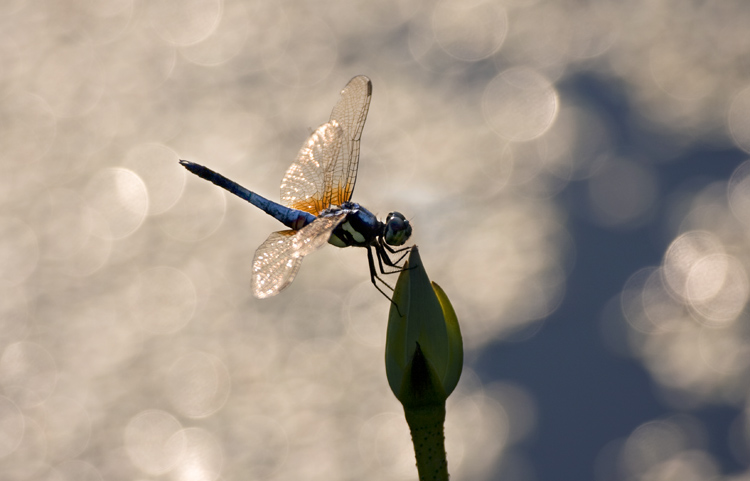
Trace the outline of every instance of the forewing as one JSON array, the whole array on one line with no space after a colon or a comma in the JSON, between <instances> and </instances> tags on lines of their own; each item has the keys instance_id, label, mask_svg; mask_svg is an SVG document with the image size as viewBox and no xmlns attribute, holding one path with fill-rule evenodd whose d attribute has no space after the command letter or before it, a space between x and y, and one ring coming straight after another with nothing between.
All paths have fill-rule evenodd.
<instances>
[{"instance_id":1,"label":"forewing","mask_svg":"<svg viewBox=\"0 0 750 481\"><path fill-rule=\"evenodd\" d=\"M347 142L343 131L337 122L330 122L320 126L307 140L299 152L294 163L288 169L281 182L281 203L286 206L307 212L317 216L331 205L330 187L331 179L331 165L337 164L343 148Z\"/></svg>"},{"instance_id":2,"label":"forewing","mask_svg":"<svg viewBox=\"0 0 750 481\"><path fill-rule=\"evenodd\" d=\"M365 76L357 76L350 80L341 92L341 98L333 109L328 123L337 122L343 131L344 139L343 150L336 163L329 166L332 180L330 186L330 191L323 197L330 197L332 205L339 205L350 200L356 181L358 167L361 135L369 108L372 92L372 85L370 79Z\"/></svg>"},{"instance_id":3,"label":"forewing","mask_svg":"<svg viewBox=\"0 0 750 481\"><path fill-rule=\"evenodd\" d=\"M344 219L349 211L341 210L318 218L298 231L289 230L272 233L260 247L256 250L253 265L252 289L255 296L261 298L273 296L292 283L299 269L304 256L323 246L328 240L332 232Z\"/></svg>"}]
</instances>

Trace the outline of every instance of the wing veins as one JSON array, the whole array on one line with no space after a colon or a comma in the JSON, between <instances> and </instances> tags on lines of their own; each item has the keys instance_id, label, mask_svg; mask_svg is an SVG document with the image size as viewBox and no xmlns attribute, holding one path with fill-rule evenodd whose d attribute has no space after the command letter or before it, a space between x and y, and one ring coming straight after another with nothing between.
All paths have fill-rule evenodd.
<instances>
[{"instance_id":1,"label":"wing veins","mask_svg":"<svg viewBox=\"0 0 750 481\"><path fill-rule=\"evenodd\" d=\"M342 209L318 218L298 231L289 230L272 233L256 251L253 261L252 289L255 296L261 298L273 296L292 283L301 265L302 259L307 255L323 246L329 239L332 232L345 218L350 211Z\"/></svg>"},{"instance_id":2,"label":"wing veins","mask_svg":"<svg viewBox=\"0 0 750 481\"><path fill-rule=\"evenodd\" d=\"M366 76L359 76L353 78L343 89L339 100L332 110L329 122L322 125L309 137L300 150L295 160L286 172L281 184L281 199L283 205L317 215L333 205L340 205L350 200L356 181L359 158L360 139L369 108L372 90L371 82Z\"/></svg>"}]
</instances>

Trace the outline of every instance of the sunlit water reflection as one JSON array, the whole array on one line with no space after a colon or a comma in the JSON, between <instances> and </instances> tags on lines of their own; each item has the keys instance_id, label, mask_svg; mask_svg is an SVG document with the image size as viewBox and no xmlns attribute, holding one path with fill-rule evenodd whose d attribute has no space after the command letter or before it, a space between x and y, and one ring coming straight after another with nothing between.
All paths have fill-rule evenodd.
<instances>
[{"instance_id":1,"label":"sunlit water reflection","mask_svg":"<svg viewBox=\"0 0 750 481\"><path fill-rule=\"evenodd\" d=\"M750 257L750 161L739 166L731 177L684 192L667 215L656 165L698 142L750 152L750 88L747 77L750 12L743 0L720 2L556 2L543 0L307 3L226 0L70 2L16 0L0 4L0 168L0 471L2 479L163 479L209 481L224 479L414 479L408 431L385 379L382 359L387 304L369 284L365 252L326 248L307 259L294 285L277 297L260 302L249 289L252 252L278 224L255 209L184 173L176 159L187 158L208 165L275 201L281 176L312 128L325 121L339 89L355 73L374 79L373 103L363 136L360 175L354 198L381 216L396 208L409 217L430 276L447 290L461 319L469 365L449 405L447 436L450 471L455 479L535 479L524 447L545 417L536 410L535 395L522 384L482 383L469 364L491 343L509 336L533 337L566 298L569 275L581 253L567 223L572 214L617 232L626 232L666 215L662 262L656 266L634 265L618 299L605 308L605 336L649 372L664 407L681 411L709 405L741 406L748 417ZM713 479L723 476L697 419L684 415L645 421L603 448L595 471L628 480ZM655 138L652 158L631 155L612 118L566 88L567 79L591 72L614 83L635 113L628 121ZM584 211L574 212L557 196L576 183L586 183ZM731 441L733 452L746 452L750 424L738 420Z\"/></svg>"}]
</instances>

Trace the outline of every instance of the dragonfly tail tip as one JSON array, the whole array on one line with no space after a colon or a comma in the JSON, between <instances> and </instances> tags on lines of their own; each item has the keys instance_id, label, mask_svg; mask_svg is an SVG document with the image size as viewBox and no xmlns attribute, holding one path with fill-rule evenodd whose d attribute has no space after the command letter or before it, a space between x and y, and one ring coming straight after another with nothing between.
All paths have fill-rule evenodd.
<instances>
[{"instance_id":1,"label":"dragonfly tail tip","mask_svg":"<svg viewBox=\"0 0 750 481\"><path fill-rule=\"evenodd\" d=\"M207 170L206 168L196 163L185 160L179 160L179 164L181 165L191 172L202 177L205 177L205 175L201 175L203 171Z\"/></svg>"}]
</instances>

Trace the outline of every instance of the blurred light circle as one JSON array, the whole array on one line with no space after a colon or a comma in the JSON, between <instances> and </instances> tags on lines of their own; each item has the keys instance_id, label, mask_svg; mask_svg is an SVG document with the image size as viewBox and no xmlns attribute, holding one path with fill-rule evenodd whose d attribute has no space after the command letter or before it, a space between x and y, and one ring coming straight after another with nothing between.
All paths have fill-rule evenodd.
<instances>
[{"instance_id":1,"label":"blurred light circle","mask_svg":"<svg viewBox=\"0 0 750 481\"><path fill-rule=\"evenodd\" d=\"M61 266L62 272L75 277L86 277L104 267L109 260L112 253L114 241L113 236L109 233L110 223L103 215L86 204L82 209L81 218L91 220L91 235L88 235L81 247L69 257L65 259ZM79 231L79 235L84 233Z\"/></svg>"},{"instance_id":2,"label":"blurred light circle","mask_svg":"<svg viewBox=\"0 0 750 481\"><path fill-rule=\"evenodd\" d=\"M54 390L57 380L58 373L56 364L50 353L41 345L29 342L20 342L9 345L0 356L0 383L6 395L22 408L28 408L36 406L47 400Z\"/></svg>"},{"instance_id":3,"label":"blurred light circle","mask_svg":"<svg viewBox=\"0 0 750 481\"><path fill-rule=\"evenodd\" d=\"M497 51L502 44L506 36L508 28L508 21L505 9L497 2L486 0L475 0L471 1L457 0L443 0L434 8L432 16L432 27L437 42L446 53L458 59L468 61L477 61L488 57Z\"/></svg>"},{"instance_id":4,"label":"blurred light circle","mask_svg":"<svg viewBox=\"0 0 750 481\"><path fill-rule=\"evenodd\" d=\"M281 51L268 50L264 59L267 72L271 77L279 83L286 86L308 86L313 85L328 77L335 65L339 54L339 48L335 34L324 19L313 14L300 14L296 11L297 15L289 15L289 26L292 32L287 43L276 45Z\"/></svg>"},{"instance_id":5,"label":"blurred light circle","mask_svg":"<svg viewBox=\"0 0 750 481\"><path fill-rule=\"evenodd\" d=\"M257 1L252 3L243 1L231 0L231 4L240 4L247 13L236 12L233 5L225 5L225 12L222 17L222 22L230 21L245 31L235 35L247 35L242 48L229 64L238 78L243 78L247 75L253 75L266 69L266 65L273 64L285 52L294 33L287 12L283 5L277 2L269 2ZM209 38L204 42L183 49L186 59L202 65L211 65L211 62L230 52L223 51L219 53L215 49L232 49L231 40L223 39L223 32L218 32L219 39ZM273 29L263 28L269 25L273 25ZM243 18L248 20L243 26ZM233 33L227 33L231 38Z\"/></svg>"},{"instance_id":6,"label":"blurred light circle","mask_svg":"<svg viewBox=\"0 0 750 481\"><path fill-rule=\"evenodd\" d=\"M138 325L128 319L125 313L130 308L124 299L109 299L96 302L81 302L65 306L63 311L48 308L45 312L39 313L39 317L47 324L56 326L60 330L56 343L56 350L64 363L63 371L74 372L81 379L98 379L113 371L121 368L141 353L143 338ZM98 359L94 364L90 359Z\"/></svg>"},{"instance_id":7,"label":"blurred light circle","mask_svg":"<svg viewBox=\"0 0 750 481\"><path fill-rule=\"evenodd\" d=\"M412 58L429 71L434 71L436 67L435 57L439 58L441 66L446 59L449 59L442 50L437 47L434 32L429 19L421 16L417 16L409 22L408 39L409 52ZM435 54L439 52L440 55Z\"/></svg>"},{"instance_id":8,"label":"blurred light circle","mask_svg":"<svg viewBox=\"0 0 750 481\"><path fill-rule=\"evenodd\" d=\"M160 221L159 225L170 237L187 242L202 240L214 233L221 225L226 218L227 206L225 190L217 188L209 188L204 180L197 178L184 169L180 169L184 178L190 180L184 183L185 189L182 193L180 200L166 215L164 219Z\"/></svg>"},{"instance_id":9,"label":"blurred light circle","mask_svg":"<svg viewBox=\"0 0 750 481\"><path fill-rule=\"evenodd\" d=\"M147 215L150 203L146 186L142 179L135 173L130 170L122 168L107 168L95 174L88 184L85 190L85 195L90 207L99 212L104 220L106 220L108 229L95 231L100 237L112 239L121 239L132 234L141 226Z\"/></svg>"},{"instance_id":10,"label":"blurred light circle","mask_svg":"<svg viewBox=\"0 0 750 481\"><path fill-rule=\"evenodd\" d=\"M569 53L572 31L583 30L575 26L584 24L571 20L570 14L572 5L560 2L544 2L529 8L515 8L506 1L502 2L509 12L512 24L501 54L492 59L497 66L508 65L521 65L535 69L551 79L559 79L570 62ZM585 30L589 30L588 24Z\"/></svg>"},{"instance_id":11,"label":"blurred light circle","mask_svg":"<svg viewBox=\"0 0 750 481\"><path fill-rule=\"evenodd\" d=\"M52 149L43 159L48 160L44 165L43 178L50 186L70 184L74 179L77 186L82 174L91 174L98 165L100 161L109 156L111 151L104 155L103 150L111 146L115 137L122 138L132 134L123 131L123 125L127 125L131 118L122 115L127 111L127 103L121 103L117 95L107 95L89 111L85 115L71 119L60 119L57 125L57 134ZM103 154L103 158L96 154Z\"/></svg>"},{"instance_id":12,"label":"blurred light circle","mask_svg":"<svg viewBox=\"0 0 750 481\"><path fill-rule=\"evenodd\" d=\"M378 471L382 472L387 478L406 479L413 475L414 467L414 460L413 449L410 444L408 428L404 422L403 416L393 413L383 413L367 421L364 425L360 434L360 451L365 456L373 461Z\"/></svg>"},{"instance_id":13,"label":"blurred light circle","mask_svg":"<svg viewBox=\"0 0 750 481\"><path fill-rule=\"evenodd\" d=\"M544 153L544 163L547 170L563 180L575 180L586 179L597 173L599 169L608 158L613 150L611 128L602 116L592 109L563 104L553 125L547 133L535 141L544 145L538 149Z\"/></svg>"},{"instance_id":14,"label":"blurred light circle","mask_svg":"<svg viewBox=\"0 0 750 481\"><path fill-rule=\"evenodd\" d=\"M0 217L0 283L12 285L18 285L24 282L37 268L39 259L39 247L37 234L24 222L19 219L8 217Z\"/></svg>"},{"instance_id":15,"label":"blurred light circle","mask_svg":"<svg viewBox=\"0 0 750 481\"><path fill-rule=\"evenodd\" d=\"M195 287L191 279L181 271L170 267L158 266L146 270L137 277L131 288L130 299L131 306L130 315L147 331L156 334L167 334L176 332L185 326L193 317L197 303L197 295Z\"/></svg>"},{"instance_id":16,"label":"blurred light circle","mask_svg":"<svg viewBox=\"0 0 750 481\"><path fill-rule=\"evenodd\" d=\"M640 333L648 333L653 332L655 328L646 309L648 305L644 303L644 293L647 289L647 285L652 282L654 274L658 274L659 270L653 267L648 267L640 269L631 275L625 283L619 297L621 311L625 320L631 328Z\"/></svg>"},{"instance_id":17,"label":"blurred light circle","mask_svg":"<svg viewBox=\"0 0 750 481\"><path fill-rule=\"evenodd\" d=\"M221 0L153 0L146 4L146 11L152 28L164 41L179 46L191 45L207 38L216 28L223 13L223 5Z\"/></svg>"},{"instance_id":18,"label":"blurred light circle","mask_svg":"<svg viewBox=\"0 0 750 481\"><path fill-rule=\"evenodd\" d=\"M19 286L0 286L0 332L2 332L0 339L0 353L6 346L25 338L30 334L33 325L32 304L30 297L30 293L26 290L24 285Z\"/></svg>"},{"instance_id":19,"label":"blurred light circle","mask_svg":"<svg viewBox=\"0 0 750 481\"><path fill-rule=\"evenodd\" d=\"M463 229L461 245L477 246L477 249L454 248L451 262L454 272L462 274L454 279L453 289L464 301L473 305L473 329L481 330L482 335L474 334L473 339L483 342L502 334L528 327L542 315L551 311L557 306L565 289L561 259L567 252L561 251L561 246L568 245L567 231L559 224L560 214L549 203L543 202L505 198L503 204L484 214L481 229ZM542 280L549 275L550 279Z\"/></svg>"},{"instance_id":20,"label":"blurred light circle","mask_svg":"<svg viewBox=\"0 0 750 481\"><path fill-rule=\"evenodd\" d=\"M750 348L745 339L741 338L735 329L717 329L715 325L708 325L702 329L699 344L701 357L711 369L723 375L735 376L744 374L750 365ZM733 326L742 325L742 322L736 322Z\"/></svg>"},{"instance_id":21,"label":"blurred light circle","mask_svg":"<svg viewBox=\"0 0 750 481\"><path fill-rule=\"evenodd\" d=\"M703 397L716 387L719 378L700 354L702 326L696 322L686 313L683 318L680 328L667 333L654 333L643 339L638 353L651 375L660 386L670 390L677 389L698 397Z\"/></svg>"},{"instance_id":22,"label":"blurred light circle","mask_svg":"<svg viewBox=\"0 0 750 481\"><path fill-rule=\"evenodd\" d=\"M42 254L47 259L61 260L68 259L81 251L89 240L93 229L93 222L91 211L77 192L65 189L53 189L38 197L34 210L30 212L29 219L37 228L39 235Z\"/></svg>"},{"instance_id":23,"label":"blurred light circle","mask_svg":"<svg viewBox=\"0 0 750 481\"><path fill-rule=\"evenodd\" d=\"M707 299L713 298L724 286L725 281L730 262L732 258L725 254L713 254L704 256L695 261L691 266L686 279L685 290L688 300L692 302L701 302Z\"/></svg>"},{"instance_id":24,"label":"blurred light circle","mask_svg":"<svg viewBox=\"0 0 750 481\"><path fill-rule=\"evenodd\" d=\"M108 76L108 86L114 94L137 94L152 92L162 86L173 72L176 64L177 54L172 46L163 42L155 33L144 26L140 25L133 28L137 31L129 35L125 35L108 45L109 54L104 58L104 68ZM127 112L125 121L141 121L140 125L132 127L140 132L148 131L148 119L144 119L140 112L132 112L126 104L123 109ZM161 111L158 118L163 120L167 117L163 109L168 106L161 106ZM151 132L150 138L160 136ZM124 123L126 129L131 127Z\"/></svg>"},{"instance_id":25,"label":"blurred light circle","mask_svg":"<svg viewBox=\"0 0 750 481\"><path fill-rule=\"evenodd\" d=\"M506 444L515 444L522 441L534 433L538 425L538 409L533 395L526 389L519 385L495 381L488 385L484 386L484 392L487 399L498 402L489 402L487 407L494 411L491 415L496 418L496 429L507 430Z\"/></svg>"},{"instance_id":26,"label":"blurred light circle","mask_svg":"<svg viewBox=\"0 0 750 481\"><path fill-rule=\"evenodd\" d=\"M700 260L709 255L720 254L725 252L722 241L712 232L696 230L684 233L674 240L666 251L663 262L663 275L671 291L686 301L700 294L701 298L707 295L698 293L698 283L702 282L697 278L692 282L696 283L691 288L693 292L689 293L687 283L693 268Z\"/></svg>"},{"instance_id":27,"label":"blurred light circle","mask_svg":"<svg viewBox=\"0 0 750 481\"><path fill-rule=\"evenodd\" d=\"M214 481L220 477L224 458L222 446L215 436L206 430L198 428L188 428L181 431L179 436L184 439L184 447L182 458L170 473L170 479L177 481Z\"/></svg>"},{"instance_id":28,"label":"blurred light circle","mask_svg":"<svg viewBox=\"0 0 750 481\"><path fill-rule=\"evenodd\" d=\"M58 460L73 458L81 454L88 445L91 434L91 420L88 412L80 403L73 399L56 395L49 398L43 405L46 415L46 422L45 429L48 445L49 457Z\"/></svg>"},{"instance_id":29,"label":"blurred light circle","mask_svg":"<svg viewBox=\"0 0 750 481\"><path fill-rule=\"evenodd\" d=\"M549 263L546 267L545 273L537 279L529 279L526 283L524 287L529 296L519 303L519 308L516 315L523 319L530 320L543 320L554 312L560 305L564 299L567 286L565 272L560 264ZM530 337L538 332L542 326L541 322L522 335Z\"/></svg>"},{"instance_id":30,"label":"blurred light circle","mask_svg":"<svg viewBox=\"0 0 750 481\"><path fill-rule=\"evenodd\" d=\"M332 21L337 22L334 26L339 35L369 35L378 32L387 32L401 27L406 24L418 14L424 12L425 2L420 0L383 0L376 2L366 2L348 3L350 13L335 16Z\"/></svg>"},{"instance_id":31,"label":"blurred light circle","mask_svg":"<svg viewBox=\"0 0 750 481\"><path fill-rule=\"evenodd\" d=\"M358 468L357 464L348 460L356 460L356 446L354 442L354 429L349 427L346 422L359 424L359 417L347 412L336 411L321 412L307 404L312 398L294 400L294 410L285 417L285 423L296 436L291 439L292 448L297 456L291 458L285 465L285 476L277 476L270 479L281 479L323 481L339 478L346 471L348 477ZM302 388L302 392L308 393L313 386L309 385L301 379L301 383L292 388ZM346 460L343 465L337 459L329 456L333 449ZM351 479L361 479L356 475Z\"/></svg>"},{"instance_id":32,"label":"blurred light circle","mask_svg":"<svg viewBox=\"0 0 750 481\"><path fill-rule=\"evenodd\" d=\"M175 361L169 369L165 385L166 393L173 405L182 415L192 418L201 418L209 416L220 409L226 402L230 393L231 381L229 371L223 362L215 356L200 352L191 352Z\"/></svg>"},{"instance_id":33,"label":"blurred light circle","mask_svg":"<svg viewBox=\"0 0 750 481\"><path fill-rule=\"evenodd\" d=\"M482 101L482 109L485 119L489 125L497 134L506 139L514 141L527 141L538 137L545 133L553 123L556 117L558 109L558 96L555 88L547 79L532 69L521 67L517 67L505 71L499 74L489 82L484 91Z\"/></svg>"},{"instance_id":34,"label":"blurred light circle","mask_svg":"<svg viewBox=\"0 0 750 481\"><path fill-rule=\"evenodd\" d=\"M706 452L701 450L694 449L682 452L654 466L645 473L642 479L660 481L670 481L674 480L685 481L697 481L716 480L721 479L720 473L716 462L711 455Z\"/></svg>"},{"instance_id":35,"label":"blurred light circle","mask_svg":"<svg viewBox=\"0 0 750 481\"><path fill-rule=\"evenodd\" d=\"M135 415L127 424L124 434L124 444L132 463L143 472L155 476L163 474L174 468L182 459L186 445L186 438L180 424L175 417L166 412L158 410L148 410Z\"/></svg>"},{"instance_id":36,"label":"blurred light circle","mask_svg":"<svg viewBox=\"0 0 750 481\"><path fill-rule=\"evenodd\" d=\"M621 39L621 28L627 28L627 24L621 22L619 16L612 11L612 4L608 2L569 4L560 2L559 4L569 25L565 35L569 37L566 42L566 53L573 59L588 59L602 55L615 45L617 41ZM588 28L576 28L580 25L586 25Z\"/></svg>"},{"instance_id":37,"label":"blurred light circle","mask_svg":"<svg viewBox=\"0 0 750 481\"><path fill-rule=\"evenodd\" d=\"M54 466L54 477L48 478L57 481L102 481L103 479L101 474L95 466L87 462L76 459L70 459L62 462Z\"/></svg>"},{"instance_id":38,"label":"blurred light circle","mask_svg":"<svg viewBox=\"0 0 750 481\"><path fill-rule=\"evenodd\" d=\"M19 446L24 435L25 427L25 420L22 413L16 404L4 396L0 396L0 460L15 451Z\"/></svg>"},{"instance_id":39,"label":"blurred light circle","mask_svg":"<svg viewBox=\"0 0 750 481\"><path fill-rule=\"evenodd\" d=\"M644 325L639 326L642 332L648 332L652 334L678 330L686 319L684 305L674 296L665 283L663 269L653 269L644 284L639 297L641 310L650 323L649 327Z\"/></svg>"},{"instance_id":40,"label":"blurred light circle","mask_svg":"<svg viewBox=\"0 0 750 481\"><path fill-rule=\"evenodd\" d=\"M14 450L1 459L3 477L15 480L33 480L42 479L43 474L49 469L46 446L46 441L44 429L37 421L34 416L27 416L24 420L24 427L20 443ZM7 428L13 429L12 423Z\"/></svg>"},{"instance_id":41,"label":"blurred light circle","mask_svg":"<svg viewBox=\"0 0 750 481\"><path fill-rule=\"evenodd\" d=\"M164 145L156 143L138 144L130 149L124 159L123 165L137 174L144 182L148 192L149 206L149 215L156 215L164 213L175 205L184 189L185 179L182 168L177 164L178 156L175 151Z\"/></svg>"},{"instance_id":42,"label":"blurred light circle","mask_svg":"<svg viewBox=\"0 0 750 481\"><path fill-rule=\"evenodd\" d=\"M728 117L728 127L734 141L737 146L747 152L750 152L750 85L735 95L729 108Z\"/></svg>"},{"instance_id":43,"label":"blurred light circle","mask_svg":"<svg viewBox=\"0 0 750 481\"><path fill-rule=\"evenodd\" d=\"M54 47L54 53L41 56L32 76L24 87L39 95L47 101L57 116L64 117L82 116L90 111L102 98L106 84L106 71L102 68L100 55L95 44L88 36L80 33L82 29L76 29L61 35Z\"/></svg>"},{"instance_id":44,"label":"blurred light circle","mask_svg":"<svg viewBox=\"0 0 750 481\"><path fill-rule=\"evenodd\" d=\"M6 95L0 102L0 115L4 121L0 132L0 163L10 165L22 163L26 164L40 160L49 150L57 134L57 119L48 103L40 96L23 92Z\"/></svg>"},{"instance_id":45,"label":"blurred light circle","mask_svg":"<svg viewBox=\"0 0 750 481\"><path fill-rule=\"evenodd\" d=\"M325 339L311 339L298 343L289 349L287 365L294 370L291 375L300 379L300 384L326 393L326 397L332 402L339 399L347 393L346 387L354 375L351 363L342 363L341 360L351 356L338 342ZM305 392L307 388L301 388L300 392Z\"/></svg>"},{"instance_id":46,"label":"blurred light circle","mask_svg":"<svg viewBox=\"0 0 750 481\"><path fill-rule=\"evenodd\" d=\"M683 432L674 423L661 421L652 421L639 426L628 438L622 450L620 462L629 474L634 475L641 474L660 462L680 452L685 446L687 440Z\"/></svg>"},{"instance_id":47,"label":"blurred light circle","mask_svg":"<svg viewBox=\"0 0 750 481\"><path fill-rule=\"evenodd\" d=\"M634 162L625 160L612 160L605 163L589 181L589 198L593 216L596 221L602 225L610 227L619 227L636 226L652 210L658 195L657 183L653 172L645 167Z\"/></svg>"},{"instance_id":48,"label":"blurred light circle","mask_svg":"<svg viewBox=\"0 0 750 481\"><path fill-rule=\"evenodd\" d=\"M377 433L385 424L390 423L399 416L396 412L384 412L375 415L361 423L358 434L358 442L359 454L363 461L368 467L373 466L378 466L378 454L376 448Z\"/></svg>"},{"instance_id":49,"label":"blurred light circle","mask_svg":"<svg viewBox=\"0 0 750 481\"><path fill-rule=\"evenodd\" d=\"M217 27L210 36L202 41L182 48L181 53L188 60L196 64L206 66L215 66L226 62L239 54L246 45L252 30L252 21L258 21L257 18L250 19L247 2L236 0L223 0L223 13Z\"/></svg>"},{"instance_id":50,"label":"blurred light circle","mask_svg":"<svg viewBox=\"0 0 750 481\"><path fill-rule=\"evenodd\" d=\"M0 3L0 15L5 16L9 16L15 13L25 7L29 0L8 0Z\"/></svg>"},{"instance_id":51,"label":"blurred light circle","mask_svg":"<svg viewBox=\"0 0 750 481\"><path fill-rule=\"evenodd\" d=\"M375 318L382 313L382 306L378 303L379 299L373 300L372 290L372 284L368 281L358 284L349 290L344 309L347 321L347 332L358 341L371 348L378 348L384 345L386 332L381 325L371 322L373 318Z\"/></svg>"},{"instance_id":52,"label":"blurred light circle","mask_svg":"<svg viewBox=\"0 0 750 481\"><path fill-rule=\"evenodd\" d=\"M319 285L321 289L310 288L298 293L292 301L287 301L287 310L279 321L280 326L287 339L313 340L336 339L345 331L345 318L339 315L331 316L322 316L314 322L310 322L310 316L312 312L341 312L343 299L341 294L331 289L328 284L321 282ZM291 351L291 347L287 347L287 352Z\"/></svg>"},{"instance_id":53,"label":"blurred light circle","mask_svg":"<svg viewBox=\"0 0 750 481\"><path fill-rule=\"evenodd\" d=\"M737 258L723 254L715 254L702 257L693 265L686 281L686 292L691 305L703 316L709 320L719 322L734 321L743 311L747 303L749 294L748 277L745 269Z\"/></svg>"},{"instance_id":54,"label":"blurred light circle","mask_svg":"<svg viewBox=\"0 0 750 481\"><path fill-rule=\"evenodd\" d=\"M449 408L461 422L450 422L446 419L446 444L452 460L457 469L461 470L464 479L490 479L495 460L502 456L503 452L508 445L509 427L510 422L508 414L502 405L494 399L487 396L480 391L461 397L452 402ZM481 449L471 449L470 446L481 446Z\"/></svg>"},{"instance_id":55,"label":"blurred light circle","mask_svg":"<svg viewBox=\"0 0 750 481\"><path fill-rule=\"evenodd\" d=\"M108 0L104 1L96 0L83 0L76 3L77 8L80 8L90 14L104 19L115 16L124 12L132 12L134 0Z\"/></svg>"},{"instance_id":56,"label":"blurred light circle","mask_svg":"<svg viewBox=\"0 0 750 481\"><path fill-rule=\"evenodd\" d=\"M515 163L516 159L512 151L508 151L511 146L520 146L526 144L517 144L509 143L498 136L493 132L487 128L483 128L476 135L474 145L474 157L476 160L477 169L486 174L482 180L486 183L486 195L494 195L501 191L509 182L514 172Z\"/></svg>"},{"instance_id":57,"label":"blurred light circle","mask_svg":"<svg viewBox=\"0 0 750 481\"><path fill-rule=\"evenodd\" d=\"M225 442L231 449L233 455L241 445L242 456L232 456L233 463L227 466L223 474L228 479L277 479L279 473L288 463L289 446L290 440L284 427L276 420L268 416L252 415L245 406L239 414L241 421L232 423L224 434L224 439L230 438ZM278 413L283 413L288 405L284 402ZM267 397L261 394L267 402ZM269 403L268 408L273 408Z\"/></svg>"},{"instance_id":58,"label":"blurred light circle","mask_svg":"<svg viewBox=\"0 0 750 481\"><path fill-rule=\"evenodd\" d=\"M542 170L549 157L546 146L546 136L526 142L507 142L498 154L499 158L495 163L499 170L498 175L501 180L504 172L508 177L507 182L513 185L533 185L541 176Z\"/></svg>"},{"instance_id":59,"label":"blurred light circle","mask_svg":"<svg viewBox=\"0 0 750 481\"><path fill-rule=\"evenodd\" d=\"M727 192L730 209L736 218L742 222L746 226L750 226L750 161L745 161L738 167L734 171L728 183Z\"/></svg>"},{"instance_id":60,"label":"blurred light circle","mask_svg":"<svg viewBox=\"0 0 750 481\"><path fill-rule=\"evenodd\" d=\"M666 93L674 98L681 100L698 99L708 94L715 85L715 80L709 70L705 67L705 63L690 55L691 50L687 48L682 39L663 34L660 39L652 46L649 52L649 64L651 76L656 85Z\"/></svg>"},{"instance_id":61,"label":"blurred light circle","mask_svg":"<svg viewBox=\"0 0 750 481\"><path fill-rule=\"evenodd\" d=\"M134 0L76 0L76 12L81 18L81 25L98 46L108 45L114 40L132 34L132 30L128 29L133 25L135 9Z\"/></svg>"}]
</instances>

